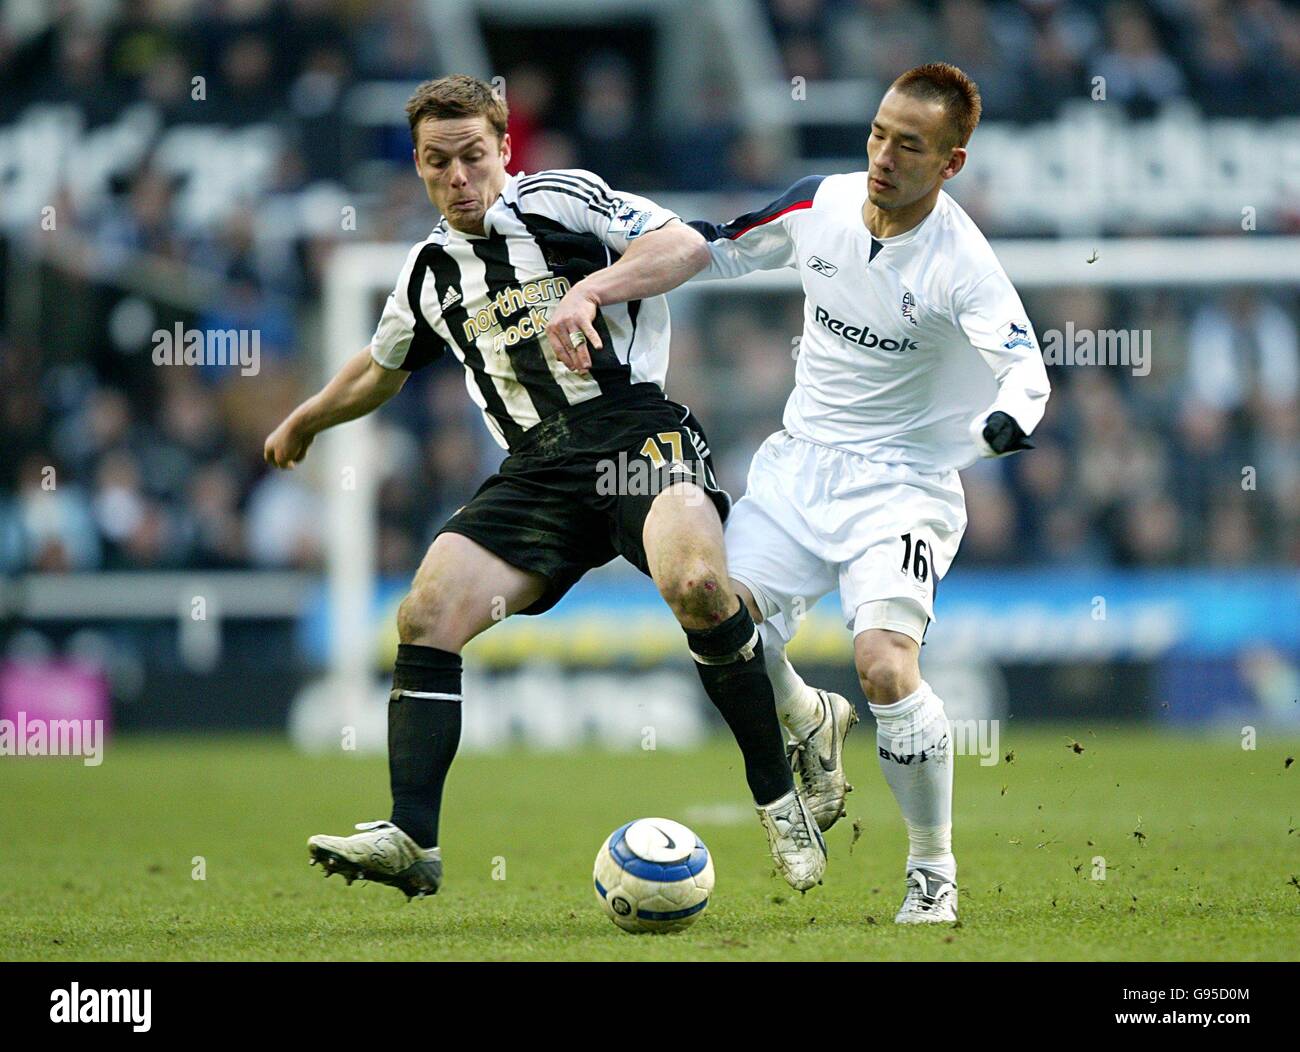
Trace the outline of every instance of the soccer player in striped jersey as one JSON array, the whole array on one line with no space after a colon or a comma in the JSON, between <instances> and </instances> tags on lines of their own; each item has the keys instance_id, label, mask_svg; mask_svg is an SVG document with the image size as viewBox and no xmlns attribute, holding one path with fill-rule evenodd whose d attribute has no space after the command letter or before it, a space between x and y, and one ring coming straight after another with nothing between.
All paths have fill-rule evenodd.
<instances>
[{"instance_id":1,"label":"soccer player in striped jersey","mask_svg":"<svg viewBox=\"0 0 1300 1052\"><path fill-rule=\"evenodd\" d=\"M797 744L798 767L811 807L824 829L843 812L842 744L853 719L846 701L806 686L783 655L802 611L838 586L845 623L853 633L857 671L877 727L877 757L907 826L909 846L899 923L954 921L957 914L956 864L951 845L952 741L942 702L921 677L918 653L933 610L934 588L955 557L967 521L958 471L979 458L1030 448L1027 437L1042 417L1050 390L1040 351L1020 300L981 232L942 186L961 171L980 112L979 90L960 69L932 63L902 74L883 98L870 128L867 171L802 179L770 205L725 224L695 223L708 245L680 263L676 277L729 278L764 269L796 268L806 296L795 383L780 431L765 441L752 462L746 494L727 521L726 538L732 581L759 625L782 721ZM577 284L552 317L552 326L567 331L623 295L620 274L606 269ZM581 369L586 348L565 353Z\"/></svg>"},{"instance_id":2,"label":"soccer player in striped jersey","mask_svg":"<svg viewBox=\"0 0 1300 1052\"><path fill-rule=\"evenodd\" d=\"M612 190L593 173L571 170L511 176L506 104L481 80L453 75L421 85L407 105L417 171L442 219L429 237L410 251L369 346L288 417L266 441L265 459L282 469L294 466L319 431L370 412L398 392L411 372L450 352L464 368L466 387L507 459L435 537L398 612L399 645L388 712L389 760L393 808L389 820L359 824L357 835L310 837L309 855L331 872L392 884L412 896L436 893L443 877L438 827L444 782L461 737L461 648L508 614L538 614L552 607L584 573L621 555L651 577L682 626L703 685L734 734L744 757L746 778L778 869L801 892L819 882L825 867L825 845L793 778L755 623L729 582L722 528L731 500L715 483L707 440L690 410L664 397L670 331L664 278L703 241L673 213L644 198ZM622 302L588 316L586 330L565 334L570 347L592 340L589 365L576 373L560 364L547 331L550 313L570 288L566 273L594 257L615 274L633 268Z\"/></svg>"}]
</instances>

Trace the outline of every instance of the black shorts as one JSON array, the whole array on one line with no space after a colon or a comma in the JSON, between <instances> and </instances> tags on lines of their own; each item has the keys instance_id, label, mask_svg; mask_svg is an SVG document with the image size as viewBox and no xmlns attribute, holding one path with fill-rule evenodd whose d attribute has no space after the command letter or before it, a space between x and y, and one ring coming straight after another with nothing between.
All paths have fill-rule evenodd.
<instances>
[{"instance_id":1,"label":"black shorts","mask_svg":"<svg viewBox=\"0 0 1300 1052\"><path fill-rule=\"evenodd\" d=\"M464 535L512 565L547 578L546 592L521 613L538 615L553 606L586 572L621 555L643 572L650 573L641 533L654 498L673 482L692 481L704 488L724 522L732 505L729 496L716 485L707 439L689 409L666 399L657 384L634 384L625 395L604 395L552 416L532 428L501 465L499 471L485 481L468 504L457 511L439 531Z\"/></svg>"}]
</instances>

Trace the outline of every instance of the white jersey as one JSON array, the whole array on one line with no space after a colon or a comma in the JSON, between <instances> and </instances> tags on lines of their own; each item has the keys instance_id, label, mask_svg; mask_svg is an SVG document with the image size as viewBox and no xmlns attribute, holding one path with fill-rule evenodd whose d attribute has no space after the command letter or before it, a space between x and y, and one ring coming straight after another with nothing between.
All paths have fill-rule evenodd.
<instances>
[{"instance_id":1,"label":"white jersey","mask_svg":"<svg viewBox=\"0 0 1300 1052\"><path fill-rule=\"evenodd\" d=\"M598 176L584 170L556 170L511 177L485 215L483 236L454 231L443 219L426 240L411 249L371 340L371 357L385 368L418 369L450 350L464 367L466 386L495 440L507 450L540 421L568 407L606 395L619 396L634 384L652 383L663 389L668 363L670 328L667 300L662 296L599 308L595 324L604 344L601 350L591 350L592 368L584 373L572 372L555 357L544 332L550 312L571 286L565 277L553 274L537 238L548 232L563 232L585 238L612 264L635 238L670 223L677 215L640 196L611 190Z\"/></svg>"},{"instance_id":2,"label":"white jersey","mask_svg":"<svg viewBox=\"0 0 1300 1052\"><path fill-rule=\"evenodd\" d=\"M861 216L868 195L866 172L804 178L771 204L725 225L691 223L709 239L712 262L699 278L736 277L751 271L793 267L799 271L806 297L794 388L784 411L784 426L789 433L828 446L931 473L969 466L980 453L971 425L996 410L1008 413L1028 435L1042 418L1050 388L1035 334L1016 292L983 235L960 206L942 191L933 210L919 225L902 234L881 240L871 235Z\"/></svg>"}]
</instances>

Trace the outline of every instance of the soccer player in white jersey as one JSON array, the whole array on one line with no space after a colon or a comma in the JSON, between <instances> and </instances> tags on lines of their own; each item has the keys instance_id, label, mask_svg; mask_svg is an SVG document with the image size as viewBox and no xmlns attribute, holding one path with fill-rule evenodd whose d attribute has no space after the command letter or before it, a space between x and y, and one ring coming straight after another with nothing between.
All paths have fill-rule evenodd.
<instances>
[{"instance_id":1,"label":"soccer player in white jersey","mask_svg":"<svg viewBox=\"0 0 1300 1052\"><path fill-rule=\"evenodd\" d=\"M483 81L460 74L421 84L407 105L416 171L443 220L409 253L372 339L323 389L296 409L265 442L265 459L283 469L300 461L318 432L370 412L398 392L411 372L448 353L457 359L490 433L510 454L436 536L397 612L399 643L387 718L392 815L345 837L320 834L309 838L309 856L327 872L394 885L413 897L437 893L443 874L439 826L443 787L461 736L462 647L509 614L540 614L555 604L586 572L620 555L651 577L682 626L704 688L732 731L744 759L745 775L777 869L800 892L820 882L826 861L821 833L793 779L755 622L729 582L722 529L731 502L714 481L707 441L692 413L663 394L670 336L664 270L701 241L675 214L642 197L612 190L594 173L572 169L511 176L506 103ZM561 367L544 330L568 287L567 269L595 254L617 278L632 267L623 303L587 317L598 344L581 376Z\"/></svg>"},{"instance_id":2,"label":"soccer player in white jersey","mask_svg":"<svg viewBox=\"0 0 1300 1052\"><path fill-rule=\"evenodd\" d=\"M967 521L958 471L982 456L1002 456L1031 446L1026 437L1042 419L1050 389L1033 328L1013 287L983 235L943 186L961 171L980 112L978 88L960 69L939 62L911 69L891 84L870 126L867 171L803 179L767 206L724 225L692 223L704 237L695 254L680 264L678 277L733 278L755 270L795 268L807 295L794 389L786 405L783 430L769 437L753 459L746 493L727 522L726 538L732 581L760 626L779 713L796 746L800 773L819 824L829 825L843 812L842 746L853 712L844 699L807 687L783 655L802 610L838 586L844 620L853 633L856 668L877 728L877 757L907 826L906 892L898 923L952 922L957 914L956 864L951 845L953 746L943 704L920 675L919 650L933 611L934 588L954 558ZM557 336L584 324L595 306L618 302L621 276L607 269L574 286L550 322ZM569 354L576 368L585 368L584 347Z\"/></svg>"}]
</instances>

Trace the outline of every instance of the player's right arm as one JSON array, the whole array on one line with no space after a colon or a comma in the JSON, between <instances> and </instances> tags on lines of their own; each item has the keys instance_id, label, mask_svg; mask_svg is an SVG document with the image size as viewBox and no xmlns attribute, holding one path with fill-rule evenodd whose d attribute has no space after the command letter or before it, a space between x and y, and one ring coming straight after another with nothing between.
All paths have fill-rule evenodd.
<instances>
[{"instance_id":1,"label":"player's right arm","mask_svg":"<svg viewBox=\"0 0 1300 1052\"><path fill-rule=\"evenodd\" d=\"M590 347L600 349L602 344L594 325L599 307L660 295L682 284L708 264L708 254L699 234L675 218L667 224L635 240L617 262L588 276L574 285L551 313L546 332L557 358L573 371L585 371L591 368ZM573 343L579 333L585 342Z\"/></svg>"},{"instance_id":2,"label":"player's right arm","mask_svg":"<svg viewBox=\"0 0 1300 1052\"><path fill-rule=\"evenodd\" d=\"M796 215L812 206L814 196L824 177L815 175L799 180L778 197L764 206L740 216L725 225L696 220L688 224L705 237L710 255L710 264L698 273L697 279L735 278L757 270L773 270L796 266L797 252L792 227Z\"/></svg>"},{"instance_id":3,"label":"player's right arm","mask_svg":"<svg viewBox=\"0 0 1300 1052\"><path fill-rule=\"evenodd\" d=\"M595 271L573 286L550 315L546 334L558 359L571 369L582 371L591 368L589 347L601 347L593 322L599 307L665 293L693 278L737 277L754 270L794 266L798 260L789 225L791 215L809 206L823 177L811 176L797 182L773 202L723 225L698 220L682 226L674 215L644 198L622 193L617 199L614 221L593 222L591 212L556 197L554 205L569 208L565 226L594 234L623 256L615 264ZM597 188L609 189L590 172L551 173L570 180L577 174ZM638 230L648 228L640 237L631 230Z\"/></svg>"},{"instance_id":4,"label":"player's right arm","mask_svg":"<svg viewBox=\"0 0 1300 1052\"><path fill-rule=\"evenodd\" d=\"M442 354L447 345L429 324L420 297L425 268L420 262L424 243L411 249L369 345L346 362L322 390L298 406L265 441L264 460L278 468L291 468L304 457L315 436L326 429L370 413L400 391L411 371L428 364Z\"/></svg>"},{"instance_id":5,"label":"player's right arm","mask_svg":"<svg viewBox=\"0 0 1300 1052\"><path fill-rule=\"evenodd\" d=\"M351 357L323 389L297 407L267 439L264 448L264 459L273 466L290 469L303 458L315 436L324 430L367 414L380 406L399 391L410 374L406 370L384 368L373 358L371 346Z\"/></svg>"}]
</instances>

